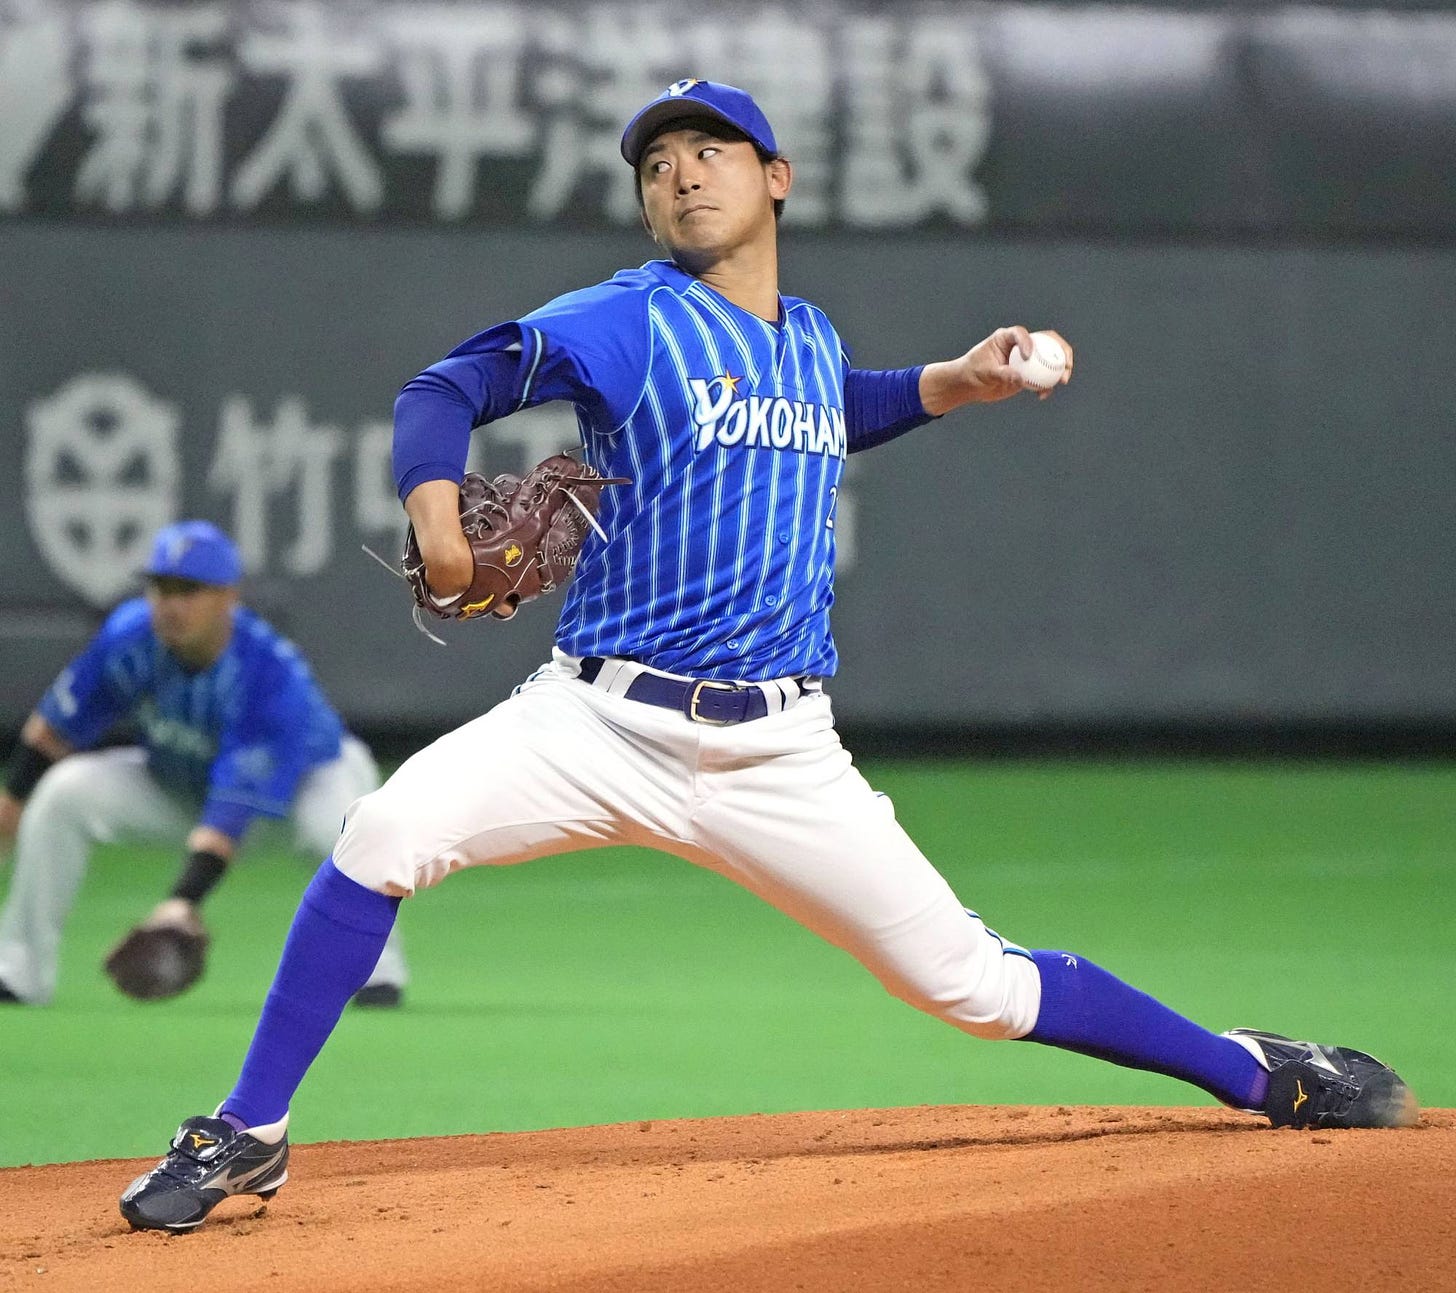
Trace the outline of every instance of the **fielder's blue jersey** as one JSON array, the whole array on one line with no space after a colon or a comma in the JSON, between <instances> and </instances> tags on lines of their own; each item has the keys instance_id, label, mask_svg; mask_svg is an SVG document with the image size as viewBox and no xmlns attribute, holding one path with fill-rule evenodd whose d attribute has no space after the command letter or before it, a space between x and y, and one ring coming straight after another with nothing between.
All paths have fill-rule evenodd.
<instances>
[{"instance_id":1,"label":"fielder's blue jersey","mask_svg":"<svg viewBox=\"0 0 1456 1293\"><path fill-rule=\"evenodd\" d=\"M118 606L84 650L60 674L39 703L38 713L77 749L93 746L117 723L132 721L147 753L149 770L166 788L201 803L200 821L237 840L255 815L280 816L286 814L304 774L339 755L343 727L296 648L251 610L236 608L231 637L220 658L205 670L189 670L155 637L146 600L137 597Z\"/></svg>"},{"instance_id":2,"label":"fielder's blue jersey","mask_svg":"<svg viewBox=\"0 0 1456 1293\"><path fill-rule=\"evenodd\" d=\"M586 460L605 475L630 477L632 484L604 490L599 518L609 541L589 535L559 619L557 645L571 654L625 656L673 673L732 680L833 673L837 658L827 618L833 599L836 500L847 449L844 392L849 359L826 314L806 301L783 296L777 325L745 311L669 262L655 262L561 297L523 318L477 335L423 375L447 384L478 412L503 413L496 393L480 389L505 351L514 356L514 409L559 399L576 404Z\"/></svg>"}]
</instances>

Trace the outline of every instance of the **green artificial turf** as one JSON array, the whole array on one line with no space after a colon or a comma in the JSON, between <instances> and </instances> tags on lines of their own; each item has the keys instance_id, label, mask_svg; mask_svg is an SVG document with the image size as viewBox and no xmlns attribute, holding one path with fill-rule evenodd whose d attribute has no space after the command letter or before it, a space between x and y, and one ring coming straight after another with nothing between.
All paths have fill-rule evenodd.
<instances>
[{"instance_id":1,"label":"green artificial turf","mask_svg":"<svg viewBox=\"0 0 1456 1293\"><path fill-rule=\"evenodd\" d=\"M706 1115L938 1103L1213 1103L1197 1089L1034 1045L980 1043L891 1000L854 962L718 877L657 853L613 849L457 876L403 906L401 922L414 977L400 1012L349 1011L293 1103L296 1141L404 1137ZM1063 947L1095 960L1215 1030L1243 1024L1362 1047L1397 1065L1426 1105L1456 1105L1456 1043L1450 1025L1456 861L1456 764L869 763L865 772L894 798L901 820L970 906L1007 937L1030 946ZM169 1003L140 1004L119 997L98 969L106 948L171 885L178 859L155 850L99 849L66 935L61 988L49 1009L0 1007L0 1165L160 1153L181 1117L210 1111L234 1081L295 903L314 865L260 847L208 903L215 944L207 976L194 991Z\"/></svg>"}]
</instances>

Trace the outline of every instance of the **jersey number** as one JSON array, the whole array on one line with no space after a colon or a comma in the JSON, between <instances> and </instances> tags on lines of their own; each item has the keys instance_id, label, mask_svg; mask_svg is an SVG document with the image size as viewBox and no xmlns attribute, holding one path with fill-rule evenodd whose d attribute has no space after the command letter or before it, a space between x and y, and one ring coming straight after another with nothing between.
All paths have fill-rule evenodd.
<instances>
[{"instance_id":1,"label":"jersey number","mask_svg":"<svg viewBox=\"0 0 1456 1293\"><path fill-rule=\"evenodd\" d=\"M825 523L827 528L831 530L835 528L835 511L837 504L837 485L831 488L831 501Z\"/></svg>"}]
</instances>

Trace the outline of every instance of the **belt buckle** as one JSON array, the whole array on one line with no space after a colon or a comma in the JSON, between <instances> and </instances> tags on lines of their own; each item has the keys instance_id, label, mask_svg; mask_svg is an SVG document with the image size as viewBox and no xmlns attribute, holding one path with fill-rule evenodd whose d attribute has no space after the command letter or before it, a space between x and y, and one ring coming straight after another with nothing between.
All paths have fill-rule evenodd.
<instances>
[{"instance_id":1,"label":"belt buckle","mask_svg":"<svg viewBox=\"0 0 1456 1293\"><path fill-rule=\"evenodd\" d=\"M708 725L721 726L729 725L732 719L714 718L700 714L698 710L699 699L703 689L709 688L732 693L743 689L733 684L714 680L702 679L697 680L690 694L687 707L687 715L692 721Z\"/></svg>"}]
</instances>

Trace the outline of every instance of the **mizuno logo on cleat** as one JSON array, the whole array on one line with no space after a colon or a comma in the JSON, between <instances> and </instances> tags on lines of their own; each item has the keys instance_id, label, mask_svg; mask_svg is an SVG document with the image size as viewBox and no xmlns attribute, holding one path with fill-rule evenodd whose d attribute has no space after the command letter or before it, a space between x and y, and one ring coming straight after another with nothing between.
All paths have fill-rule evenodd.
<instances>
[{"instance_id":1,"label":"mizuno logo on cleat","mask_svg":"<svg viewBox=\"0 0 1456 1293\"><path fill-rule=\"evenodd\" d=\"M188 1133L194 1149L201 1149L218 1143L217 1139L198 1132Z\"/></svg>"},{"instance_id":2,"label":"mizuno logo on cleat","mask_svg":"<svg viewBox=\"0 0 1456 1293\"><path fill-rule=\"evenodd\" d=\"M1293 1106L1293 1110L1296 1114L1303 1103L1307 1102L1309 1097L1304 1090L1300 1079L1296 1079L1297 1094Z\"/></svg>"},{"instance_id":3,"label":"mizuno logo on cleat","mask_svg":"<svg viewBox=\"0 0 1456 1293\"><path fill-rule=\"evenodd\" d=\"M210 1187L224 1190L232 1194L243 1193L253 1186L261 1184L266 1178L277 1170L278 1164L276 1160L271 1160L259 1166L251 1166L240 1169L235 1168L209 1183Z\"/></svg>"}]
</instances>

